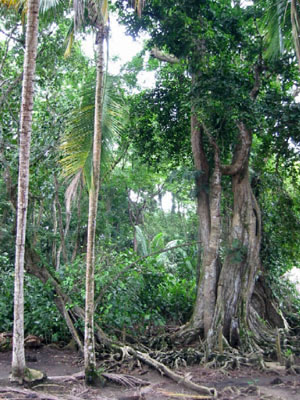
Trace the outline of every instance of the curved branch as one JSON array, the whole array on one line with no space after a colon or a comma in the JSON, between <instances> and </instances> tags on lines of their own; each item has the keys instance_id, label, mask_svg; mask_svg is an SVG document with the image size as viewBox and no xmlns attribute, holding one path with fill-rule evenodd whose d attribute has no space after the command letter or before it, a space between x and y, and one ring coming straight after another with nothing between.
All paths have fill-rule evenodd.
<instances>
[{"instance_id":1,"label":"curved branch","mask_svg":"<svg viewBox=\"0 0 300 400\"><path fill-rule=\"evenodd\" d=\"M252 135L250 131L246 127L243 122L238 122L237 124L240 134L240 141L237 145L233 159L232 163L229 165L222 165L221 168L222 174L226 175L230 175L232 176L236 174L244 167L245 163L248 159L251 146L252 142Z\"/></svg>"}]
</instances>

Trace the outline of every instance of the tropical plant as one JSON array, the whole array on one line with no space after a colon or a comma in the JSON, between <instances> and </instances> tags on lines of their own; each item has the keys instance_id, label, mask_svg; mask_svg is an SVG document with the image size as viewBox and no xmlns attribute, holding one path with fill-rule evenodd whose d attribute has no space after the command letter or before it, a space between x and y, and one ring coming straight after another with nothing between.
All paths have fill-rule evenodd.
<instances>
[{"instance_id":1,"label":"tropical plant","mask_svg":"<svg viewBox=\"0 0 300 400\"><path fill-rule=\"evenodd\" d=\"M266 32L265 41L266 39L267 48L266 55L271 58L277 57L287 51L294 49L300 69L300 3L296 0L269 0L263 3L264 15L262 27Z\"/></svg>"},{"instance_id":2,"label":"tropical plant","mask_svg":"<svg viewBox=\"0 0 300 400\"><path fill-rule=\"evenodd\" d=\"M92 154L93 144L92 140L93 136L93 125L95 108L94 101L95 85L87 83L81 95L80 107L73 110L70 115L66 124L66 129L60 139L60 148L62 155L60 162L62 169L62 176L71 180L69 187L73 186L82 177L89 191L91 187L92 171ZM107 77L103 101L102 135L101 154L101 171L104 176L109 172L111 167L116 161L113 155L117 152L122 153L122 134L129 118L128 111L123 94L118 90L113 78ZM69 191L73 194L73 189Z\"/></svg>"},{"instance_id":3,"label":"tropical plant","mask_svg":"<svg viewBox=\"0 0 300 400\"><path fill-rule=\"evenodd\" d=\"M104 82L104 41L107 37L108 33L107 25L108 21L108 0L103 0L96 2L92 0L86 1L79 1L74 8L75 13L74 20L74 27L76 31L87 23L95 29L96 37L96 77L94 115L94 134L93 143L91 184L89 190L89 205L88 228L87 243L86 286L85 328L84 354L85 364L85 379L87 383L93 383L97 377L96 368L94 332L94 280L95 258L95 240L96 220L100 182L100 168L102 136L103 132L102 125L103 118ZM141 8L141 4L137 6L139 11Z\"/></svg>"},{"instance_id":4,"label":"tropical plant","mask_svg":"<svg viewBox=\"0 0 300 400\"><path fill-rule=\"evenodd\" d=\"M16 246L15 269L14 308L13 351L11 380L23 383L26 371L24 345L24 261L28 199L29 169L30 145L32 120L33 98L34 81L37 50L38 24L39 0L29 0L27 15L27 22L24 63L22 94L21 117L19 154L19 173L18 188Z\"/></svg>"}]
</instances>

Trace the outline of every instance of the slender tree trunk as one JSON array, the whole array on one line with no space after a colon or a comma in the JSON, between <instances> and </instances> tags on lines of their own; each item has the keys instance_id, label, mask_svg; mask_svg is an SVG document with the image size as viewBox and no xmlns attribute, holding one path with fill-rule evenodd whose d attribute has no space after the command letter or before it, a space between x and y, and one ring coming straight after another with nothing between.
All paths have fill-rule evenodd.
<instances>
[{"instance_id":1,"label":"slender tree trunk","mask_svg":"<svg viewBox=\"0 0 300 400\"><path fill-rule=\"evenodd\" d=\"M138 250L138 242L137 237L136 226L133 226L134 231L133 244L133 250L136 254Z\"/></svg>"},{"instance_id":2,"label":"slender tree trunk","mask_svg":"<svg viewBox=\"0 0 300 400\"><path fill-rule=\"evenodd\" d=\"M104 29L102 25L97 34L97 76L96 81L95 104L94 132L93 151L93 164L92 183L89 195L88 239L87 242L86 281L86 294L85 317L84 359L85 371L85 379L88 384L92 384L96 377L95 341L94 340L94 280L95 258L95 236L100 176L101 143L102 135L102 109L103 87L103 66L104 60L103 55Z\"/></svg>"},{"instance_id":3,"label":"slender tree trunk","mask_svg":"<svg viewBox=\"0 0 300 400\"><path fill-rule=\"evenodd\" d=\"M26 224L28 200L29 170L30 144L32 120L34 81L37 50L38 24L39 0L29 0L27 16L26 43L24 61L24 74L22 90L21 121L19 160L18 194L17 211L16 255L15 258L15 278L14 301L14 316L13 339L12 370L12 379L23 383L25 368L24 343L24 293L23 289L24 281L24 260L25 244Z\"/></svg>"},{"instance_id":4,"label":"slender tree trunk","mask_svg":"<svg viewBox=\"0 0 300 400\"><path fill-rule=\"evenodd\" d=\"M55 204L57 207L58 221L58 225L60 237L60 243L56 256L56 270L60 270L60 266L61 252L63 255L63 260L66 265L68 261L65 242L66 230L64 230L63 223L62 208L59 199L59 186L58 181L56 176L54 175L55 197ZM66 225L68 225L67 222Z\"/></svg>"},{"instance_id":5,"label":"slender tree trunk","mask_svg":"<svg viewBox=\"0 0 300 400\"><path fill-rule=\"evenodd\" d=\"M71 262L73 263L77 255L77 253L79 246L80 232L81 226L80 222L81 218L81 207L80 207L82 192L82 182L80 182L79 185L80 185L79 189L79 193L77 199L77 226L75 236L75 240L71 258Z\"/></svg>"},{"instance_id":6,"label":"slender tree trunk","mask_svg":"<svg viewBox=\"0 0 300 400\"><path fill-rule=\"evenodd\" d=\"M56 270L57 268L57 250L56 237L58 224L57 219L56 198L55 200L55 197L52 204L53 218L53 234L55 238L52 243L52 263L55 267Z\"/></svg>"}]
</instances>

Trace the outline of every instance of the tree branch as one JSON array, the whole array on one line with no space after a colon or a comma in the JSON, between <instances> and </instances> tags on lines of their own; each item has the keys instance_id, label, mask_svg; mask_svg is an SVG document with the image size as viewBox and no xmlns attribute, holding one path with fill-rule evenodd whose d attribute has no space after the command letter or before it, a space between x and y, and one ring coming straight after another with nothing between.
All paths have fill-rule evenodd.
<instances>
[{"instance_id":1,"label":"tree branch","mask_svg":"<svg viewBox=\"0 0 300 400\"><path fill-rule=\"evenodd\" d=\"M8 96L13 89L15 89L16 85L21 81L22 81L23 76L23 72L18 75L8 88L2 95L0 98L0 109L7 99Z\"/></svg>"},{"instance_id":2,"label":"tree branch","mask_svg":"<svg viewBox=\"0 0 300 400\"><path fill-rule=\"evenodd\" d=\"M234 175L239 172L244 165L245 161L248 159L251 146L252 142L252 137L251 133L245 126L243 122L238 122L237 125L240 132L240 141L237 145L233 159L231 165L222 165L221 168L222 174L227 175Z\"/></svg>"},{"instance_id":3,"label":"tree branch","mask_svg":"<svg viewBox=\"0 0 300 400\"><path fill-rule=\"evenodd\" d=\"M179 63L180 60L176 57L174 55L170 55L163 52L158 49L159 48L153 47L150 53L150 55L153 57L161 61L166 62L173 64L175 64Z\"/></svg>"}]
</instances>

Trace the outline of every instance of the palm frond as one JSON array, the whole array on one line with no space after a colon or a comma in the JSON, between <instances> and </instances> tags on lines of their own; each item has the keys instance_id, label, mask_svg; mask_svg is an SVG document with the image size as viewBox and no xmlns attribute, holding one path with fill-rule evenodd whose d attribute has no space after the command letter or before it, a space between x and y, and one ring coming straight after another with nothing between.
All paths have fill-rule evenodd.
<instances>
[{"instance_id":1,"label":"palm frond","mask_svg":"<svg viewBox=\"0 0 300 400\"><path fill-rule=\"evenodd\" d=\"M10 9L14 9L16 12L20 12L21 13L21 17L22 23L23 25L25 22L25 18L27 13L28 5L28 1L26 0L0 0L0 5L4 6Z\"/></svg>"},{"instance_id":2,"label":"palm frond","mask_svg":"<svg viewBox=\"0 0 300 400\"><path fill-rule=\"evenodd\" d=\"M71 210L71 205L72 201L74 201L76 197L76 193L80 182L81 176L81 171L79 171L74 177L71 181L65 193L65 199L66 213L69 214L70 214Z\"/></svg>"},{"instance_id":3,"label":"palm frond","mask_svg":"<svg viewBox=\"0 0 300 400\"><path fill-rule=\"evenodd\" d=\"M300 5L297 0L268 0L266 3L266 7L265 16L263 20L263 28L265 31L266 52L265 53L266 57L272 59L277 58L284 53L284 51L290 50L294 48L300 67L300 22L299 11Z\"/></svg>"},{"instance_id":4,"label":"palm frond","mask_svg":"<svg viewBox=\"0 0 300 400\"><path fill-rule=\"evenodd\" d=\"M41 13L46 13L48 11L52 9L56 9L62 2L62 0L40 0L40 9Z\"/></svg>"},{"instance_id":5,"label":"palm frond","mask_svg":"<svg viewBox=\"0 0 300 400\"><path fill-rule=\"evenodd\" d=\"M71 30L71 32L69 28L69 32L67 36L67 46L64 54L64 58L68 58L71 54L72 46L73 48L74 36L74 29ZM74 26L73 22L70 27L71 28L75 27Z\"/></svg>"},{"instance_id":6,"label":"palm frond","mask_svg":"<svg viewBox=\"0 0 300 400\"><path fill-rule=\"evenodd\" d=\"M265 39L267 46L266 54L267 58L276 58L283 53L284 49L284 44L283 40L285 27L287 8L287 0L269 0L267 3L267 7L263 24L266 30L266 34Z\"/></svg>"},{"instance_id":7,"label":"palm frond","mask_svg":"<svg viewBox=\"0 0 300 400\"><path fill-rule=\"evenodd\" d=\"M163 233L161 232L157 234L156 234L152 240L150 245L151 251L152 252L154 252L160 250L164 247L164 242Z\"/></svg>"},{"instance_id":8,"label":"palm frond","mask_svg":"<svg viewBox=\"0 0 300 400\"><path fill-rule=\"evenodd\" d=\"M85 19L85 12L86 2L83 0L73 0L74 18L74 27L75 31L78 31L82 26Z\"/></svg>"},{"instance_id":9,"label":"palm frond","mask_svg":"<svg viewBox=\"0 0 300 400\"><path fill-rule=\"evenodd\" d=\"M79 108L75 110L70 114L66 129L61 138L60 148L62 155L60 162L62 167L62 175L72 179L80 170L83 175L86 185L90 188L91 183L93 134L94 126L94 85L87 85L82 93L81 104ZM103 101L102 136L101 168L102 174L109 166L109 161L112 157L112 154L128 118L128 111L125 105L125 102L120 93L116 91L115 87L109 78Z\"/></svg>"},{"instance_id":10,"label":"palm frond","mask_svg":"<svg viewBox=\"0 0 300 400\"><path fill-rule=\"evenodd\" d=\"M300 68L300 20L296 2L296 0L291 0L291 17L292 33L294 44L296 54L299 66Z\"/></svg>"}]
</instances>

